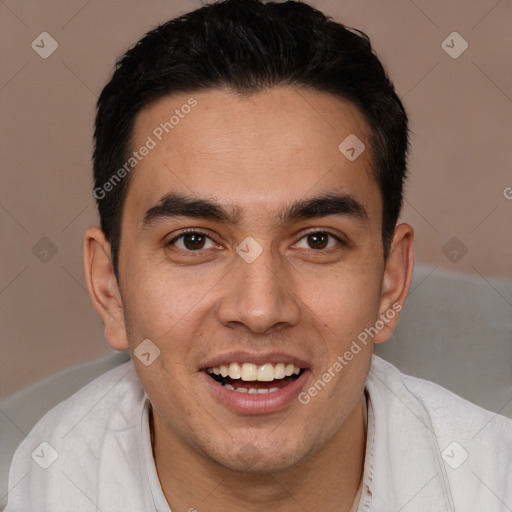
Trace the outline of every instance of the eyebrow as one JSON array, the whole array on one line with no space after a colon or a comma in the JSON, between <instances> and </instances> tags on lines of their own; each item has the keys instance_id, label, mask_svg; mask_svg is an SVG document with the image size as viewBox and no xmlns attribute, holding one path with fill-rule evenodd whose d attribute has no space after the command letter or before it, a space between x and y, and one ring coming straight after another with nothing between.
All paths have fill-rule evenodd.
<instances>
[{"instance_id":1,"label":"eyebrow","mask_svg":"<svg viewBox=\"0 0 512 512\"><path fill-rule=\"evenodd\" d=\"M156 205L146 211L142 224L142 229L147 228L159 220L177 217L185 217L216 221L234 225L238 224L242 217L242 210L238 207L226 208L213 200L193 197L175 193L170 193L163 196ZM368 214L363 205L352 196L344 193L340 194L329 193L324 195L307 199L302 199L282 208L277 214L277 225L282 226L301 220L317 218L333 215L346 216L362 223L368 223Z\"/></svg>"}]
</instances>

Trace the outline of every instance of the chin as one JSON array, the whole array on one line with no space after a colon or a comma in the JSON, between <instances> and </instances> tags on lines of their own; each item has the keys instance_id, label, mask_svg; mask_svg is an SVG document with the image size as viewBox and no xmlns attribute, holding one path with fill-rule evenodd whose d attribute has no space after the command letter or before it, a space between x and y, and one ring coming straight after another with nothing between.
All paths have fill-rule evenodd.
<instances>
[{"instance_id":1,"label":"chin","mask_svg":"<svg viewBox=\"0 0 512 512\"><path fill-rule=\"evenodd\" d=\"M294 466L303 460L310 453L304 447L285 445L286 444L269 443L267 439L262 443L242 441L238 446L233 442L228 453L219 454L215 454L212 458L216 463L232 471L240 473L257 474L269 474L284 471Z\"/></svg>"}]
</instances>

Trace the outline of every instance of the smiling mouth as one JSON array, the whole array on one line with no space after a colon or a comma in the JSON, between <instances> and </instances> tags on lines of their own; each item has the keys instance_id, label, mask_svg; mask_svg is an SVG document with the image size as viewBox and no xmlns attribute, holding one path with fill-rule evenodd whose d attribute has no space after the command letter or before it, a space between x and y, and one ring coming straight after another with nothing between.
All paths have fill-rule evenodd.
<instances>
[{"instance_id":1,"label":"smiling mouth","mask_svg":"<svg viewBox=\"0 0 512 512\"><path fill-rule=\"evenodd\" d=\"M264 394L277 392L296 380L301 376L304 370L290 363L267 363L262 365L258 365L250 363L244 363L232 362L232 363L210 368L206 368L207 375L228 390L240 393L255 394Z\"/></svg>"}]
</instances>

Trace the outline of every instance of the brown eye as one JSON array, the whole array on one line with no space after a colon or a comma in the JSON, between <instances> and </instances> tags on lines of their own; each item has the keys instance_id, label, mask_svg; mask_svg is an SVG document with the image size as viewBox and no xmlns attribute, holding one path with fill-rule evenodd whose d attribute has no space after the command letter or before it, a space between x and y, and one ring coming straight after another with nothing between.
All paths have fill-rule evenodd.
<instances>
[{"instance_id":1,"label":"brown eye","mask_svg":"<svg viewBox=\"0 0 512 512\"><path fill-rule=\"evenodd\" d=\"M200 232L186 232L176 237L168 243L170 245L174 245L180 249L187 251L196 251L207 248L215 247L215 243L205 234ZM208 247L208 242L210 244Z\"/></svg>"},{"instance_id":2,"label":"brown eye","mask_svg":"<svg viewBox=\"0 0 512 512\"><path fill-rule=\"evenodd\" d=\"M195 233L190 233L192 234L187 234L183 236L183 244L187 249L194 250L203 248L206 239L203 235Z\"/></svg>"},{"instance_id":3,"label":"brown eye","mask_svg":"<svg viewBox=\"0 0 512 512\"><path fill-rule=\"evenodd\" d=\"M308 234L301 239L297 245L302 248L318 250L323 250L328 249L341 242L341 240L336 236L328 232L313 232ZM307 247L305 247L300 245L305 239Z\"/></svg>"},{"instance_id":4,"label":"brown eye","mask_svg":"<svg viewBox=\"0 0 512 512\"><path fill-rule=\"evenodd\" d=\"M328 243L328 235L325 233L316 233L314 234L308 235L307 239L310 247L316 249L325 249Z\"/></svg>"}]
</instances>

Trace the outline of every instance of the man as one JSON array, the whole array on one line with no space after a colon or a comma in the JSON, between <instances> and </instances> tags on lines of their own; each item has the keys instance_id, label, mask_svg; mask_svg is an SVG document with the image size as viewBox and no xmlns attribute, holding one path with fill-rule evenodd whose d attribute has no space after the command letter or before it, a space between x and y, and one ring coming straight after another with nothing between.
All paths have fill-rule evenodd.
<instances>
[{"instance_id":1,"label":"man","mask_svg":"<svg viewBox=\"0 0 512 512\"><path fill-rule=\"evenodd\" d=\"M8 511L312 511L388 511L512 510L512 422L470 404L437 385L401 374L396 368L372 355L373 344L384 342L392 332L409 291L413 269L413 229L398 222L408 146L407 116L365 34L331 21L308 5L295 2L263 4L256 0L229 0L196 10L154 29L125 54L99 99L95 133L94 178L101 225L86 231L84 253L86 281L95 307L104 322L106 339L115 350L129 348L133 360L103 375L45 416L18 449L10 471ZM440 452L451 445L453 456L467 458L456 471L446 465ZM43 468L32 460L36 455L50 462Z\"/></svg>"}]
</instances>

